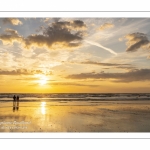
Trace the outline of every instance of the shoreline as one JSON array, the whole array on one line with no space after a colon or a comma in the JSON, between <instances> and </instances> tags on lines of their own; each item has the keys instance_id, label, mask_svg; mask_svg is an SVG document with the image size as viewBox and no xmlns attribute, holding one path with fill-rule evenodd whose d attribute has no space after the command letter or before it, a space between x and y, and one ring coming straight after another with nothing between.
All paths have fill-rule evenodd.
<instances>
[{"instance_id":1,"label":"shoreline","mask_svg":"<svg viewBox=\"0 0 150 150\"><path fill-rule=\"evenodd\" d=\"M27 126L26 124L18 125L10 125L8 124L4 126L0 125L0 132L150 132L150 101L145 101L147 102L142 101L139 103L133 103L133 100L132 103L119 103L113 102L115 103L107 102L100 103L93 105L84 105L86 104L80 105L76 105L72 102L68 103L61 103L54 105L50 102L20 102L19 109L14 111L13 110L13 106L11 102L5 103L1 103L0 112L0 122L15 122L13 121L20 122L31 122Z\"/></svg>"}]
</instances>

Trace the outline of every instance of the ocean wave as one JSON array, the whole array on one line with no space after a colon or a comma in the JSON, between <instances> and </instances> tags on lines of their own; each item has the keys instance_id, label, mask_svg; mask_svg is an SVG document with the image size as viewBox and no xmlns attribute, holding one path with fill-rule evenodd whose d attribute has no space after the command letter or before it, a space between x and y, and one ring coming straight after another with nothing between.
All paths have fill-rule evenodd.
<instances>
[{"instance_id":1,"label":"ocean wave","mask_svg":"<svg viewBox=\"0 0 150 150\"><path fill-rule=\"evenodd\" d=\"M126 100L150 100L150 93L115 93L58 93L49 93L51 94L43 93L38 94L32 93L1 93L0 96L0 101L3 102L8 101L12 101L13 99L13 95L19 95L20 99L20 101L44 101L42 100L49 101L62 101L60 100L69 101L85 101L92 100L90 101L97 100L95 101L112 100L117 100L121 101Z\"/></svg>"}]
</instances>

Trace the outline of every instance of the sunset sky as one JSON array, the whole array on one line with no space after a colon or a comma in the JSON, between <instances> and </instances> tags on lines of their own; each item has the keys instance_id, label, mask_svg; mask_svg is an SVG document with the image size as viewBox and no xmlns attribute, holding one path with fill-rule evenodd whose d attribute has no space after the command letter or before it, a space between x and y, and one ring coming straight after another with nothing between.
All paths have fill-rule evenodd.
<instances>
[{"instance_id":1,"label":"sunset sky","mask_svg":"<svg viewBox=\"0 0 150 150\"><path fill-rule=\"evenodd\" d=\"M63 92L64 93L77 92L86 93L90 92L109 93L120 93L143 92L150 92L150 18L90 18L86 17L84 18L0 18L0 92L25 92L32 93L36 92L57 93Z\"/></svg>"}]
</instances>

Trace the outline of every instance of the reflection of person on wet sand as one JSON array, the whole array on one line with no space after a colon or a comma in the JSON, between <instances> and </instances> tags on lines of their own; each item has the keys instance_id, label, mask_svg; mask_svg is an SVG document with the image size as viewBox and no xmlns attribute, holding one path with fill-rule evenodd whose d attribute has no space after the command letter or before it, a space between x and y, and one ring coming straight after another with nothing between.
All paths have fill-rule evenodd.
<instances>
[{"instance_id":1,"label":"reflection of person on wet sand","mask_svg":"<svg viewBox=\"0 0 150 150\"><path fill-rule=\"evenodd\" d=\"M19 96L17 96L17 107L16 107L18 111L19 107Z\"/></svg>"},{"instance_id":2,"label":"reflection of person on wet sand","mask_svg":"<svg viewBox=\"0 0 150 150\"><path fill-rule=\"evenodd\" d=\"M13 111L15 111L16 101L16 96L14 94L13 99Z\"/></svg>"}]
</instances>

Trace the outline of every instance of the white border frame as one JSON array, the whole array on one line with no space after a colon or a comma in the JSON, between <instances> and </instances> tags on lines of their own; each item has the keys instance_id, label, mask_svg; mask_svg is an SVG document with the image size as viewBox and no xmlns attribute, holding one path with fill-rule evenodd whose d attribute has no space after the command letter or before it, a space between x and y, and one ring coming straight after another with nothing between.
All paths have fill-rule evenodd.
<instances>
[{"instance_id":1,"label":"white border frame","mask_svg":"<svg viewBox=\"0 0 150 150\"><path fill-rule=\"evenodd\" d=\"M123 17L132 18L150 18L150 11L138 11L140 12L134 11L127 12L123 11L97 11L65 11L29 11L31 12L22 11L10 12L6 11L2 11L0 12L0 16L1 18L8 17L22 17L20 18L27 17L31 17L29 18L36 17L40 18L47 17L63 17L78 18L76 17L83 18L81 17L90 18L96 18L94 17L103 18L125 18ZM38 139L64 139L150 139L150 134L146 132L147 133L131 133L133 132L127 133L117 133L111 132L107 133L103 132L89 133L66 133L60 132L62 133L54 132L56 133L50 132L46 132L48 133L41 132L43 133L0 133L0 139Z\"/></svg>"}]
</instances>

